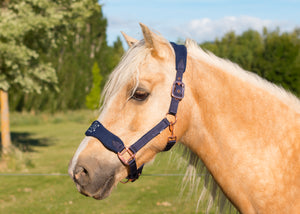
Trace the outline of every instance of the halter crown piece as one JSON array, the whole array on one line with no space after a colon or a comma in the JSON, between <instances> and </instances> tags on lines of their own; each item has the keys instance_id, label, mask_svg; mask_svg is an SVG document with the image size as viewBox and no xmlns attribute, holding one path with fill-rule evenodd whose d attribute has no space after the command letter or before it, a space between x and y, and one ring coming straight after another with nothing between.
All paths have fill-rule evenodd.
<instances>
[{"instance_id":1,"label":"halter crown piece","mask_svg":"<svg viewBox=\"0 0 300 214\"><path fill-rule=\"evenodd\" d=\"M173 132L176 121L176 116L179 102L183 99L184 95L184 91L185 87L182 81L183 74L186 68L187 52L187 48L183 45L178 45L172 42L170 42L175 52L176 68L176 78L173 84L172 88L171 97L172 97L169 109L167 115L171 115L175 117L175 121L171 121L166 117L160 121L160 122L144 135L136 142L129 147L130 148L126 147L120 138L112 133L103 126L100 122L96 120L92 124L88 129L85 134L87 136L91 136L96 138L108 149L117 154L121 162L125 165L129 167L129 173L127 177L128 181L134 182L141 175L144 164L138 169L136 165L135 155L139 150L168 127L170 128L171 135L168 139L167 145L163 151L169 151L176 142L176 137Z\"/></svg>"}]
</instances>

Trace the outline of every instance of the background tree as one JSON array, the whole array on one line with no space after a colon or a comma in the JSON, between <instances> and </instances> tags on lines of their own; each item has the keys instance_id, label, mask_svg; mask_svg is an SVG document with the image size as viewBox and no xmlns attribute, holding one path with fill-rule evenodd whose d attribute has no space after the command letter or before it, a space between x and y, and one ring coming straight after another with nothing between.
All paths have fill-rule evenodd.
<instances>
[{"instance_id":1,"label":"background tree","mask_svg":"<svg viewBox=\"0 0 300 214\"><path fill-rule=\"evenodd\" d=\"M116 65L124 51L119 37L112 47L107 45L106 34L107 20L103 17L101 5L98 10L94 10L89 18L85 20L85 24L79 28L75 27L72 34L69 34L61 39L57 47L46 53L41 54L42 59L51 62L57 73L59 93L54 90L45 91L42 95L34 93L28 93L18 90L10 90L9 93L14 95L10 102L10 106L17 111L30 111L34 112L41 111L47 111L54 112L58 110L69 110L85 108L86 98L93 86L93 80L92 67L96 61L101 71L101 76L105 79L106 77Z\"/></svg>"},{"instance_id":2,"label":"background tree","mask_svg":"<svg viewBox=\"0 0 300 214\"><path fill-rule=\"evenodd\" d=\"M86 107L90 109L94 109L99 108L100 104L101 89L104 85L103 76L100 71L100 69L97 62L95 62L93 66L92 73L93 80L92 81L92 87L89 93L86 97ZM102 66L104 67L105 66L108 72L104 73L105 77L109 76L108 75L118 63L119 62L121 57L124 53L124 51L121 40L118 36L117 38L118 39L114 42L113 47L106 48L107 53L102 55L105 56L105 61L102 61Z\"/></svg>"},{"instance_id":3,"label":"background tree","mask_svg":"<svg viewBox=\"0 0 300 214\"><path fill-rule=\"evenodd\" d=\"M234 32L230 32L224 35L222 39L217 39L213 42L208 42L201 44L202 48L209 50L218 56L229 59L238 64L245 69L254 72L270 81L282 86L287 89L300 96L300 30L296 28L292 33L280 33L280 29L270 32L265 28L262 35L253 30L249 30L240 35L236 35Z\"/></svg>"},{"instance_id":4,"label":"background tree","mask_svg":"<svg viewBox=\"0 0 300 214\"><path fill-rule=\"evenodd\" d=\"M93 84L91 89L89 93L86 97L86 104L87 108L91 109L95 110L94 109L98 108L100 103L99 104L101 92L101 85L103 78L100 72L99 66L98 65L96 61L93 66L92 72L93 80Z\"/></svg>"},{"instance_id":5,"label":"background tree","mask_svg":"<svg viewBox=\"0 0 300 214\"><path fill-rule=\"evenodd\" d=\"M26 92L31 92L40 93L45 89L58 90L57 83L58 83L54 65L44 57L51 53L52 49L58 49L60 44L65 43L69 35L73 35L75 30L81 30L85 25L85 20L92 16L94 12L102 9L96 0L34 0L7 0L0 2L0 82L1 98L2 106L8 106L7 99L7 94L8 90L13 88L14 91L20 90ZM2 151L7 154L10 146L9 129L2 129ZM8 117L8 111L0 111L5 114L1 116L1 123L5 127L9 127L9 120L2 120Z\"/></svg>"},{"instance_id":6,"label":"background tree","mask_svg":"<svg viewBox=\"0 0 300 214\"><path fill-rule=\"evenodd\" d=\"M260 66L263 73L263 77L273 82L281 85L285 88L295 92L295 93L299 95L300 72L299 67L299 62L296 57L299 57L299 43L297 44L297 40L293 42L293 34L284 33L280 35L279 30L266 34L264 39L265 47L263 54L263 58L262 63Z\"/></svg>"}]
</instances>

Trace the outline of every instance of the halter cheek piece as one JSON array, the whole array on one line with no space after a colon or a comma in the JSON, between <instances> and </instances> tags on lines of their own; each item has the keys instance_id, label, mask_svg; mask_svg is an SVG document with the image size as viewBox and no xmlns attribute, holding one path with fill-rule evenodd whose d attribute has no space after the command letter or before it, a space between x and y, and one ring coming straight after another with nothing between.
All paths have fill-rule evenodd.
<instances>
[{"instance_id":1,"label":"halter cheek piece","mask_svg":"<svg viewBox=\"0 0 300 214\"><path fill-rule=\"evenodd\" d=\"M176 64L176 79L173 84L172 88L171 97L172 97L170 106L167 115L172 115L175 119L174 121L171 121L166 117L162 120L136 142L128 148L124 144L120 138L112 133L103 126L100 122L96 120L92 124L88 129L85 134L87 136L91 136L96 138L108 149L117 154L121 162L125 165L129 167L129 173L127 177L128 181L132 182L139 178L142 172L143 166L137 168L136 164L135 155L139 150L168 127L170 128L171 135L168 139L167 145L163 151L169 151L176 142L176 137L174 134L174 126L176 122L176 117L179 102L183 99L184 95L184 84L182 81L183 74L186 68L187 52L185 45L178 45L172 42L171 43L175 52Z\"/></svg>"}]
</instances>

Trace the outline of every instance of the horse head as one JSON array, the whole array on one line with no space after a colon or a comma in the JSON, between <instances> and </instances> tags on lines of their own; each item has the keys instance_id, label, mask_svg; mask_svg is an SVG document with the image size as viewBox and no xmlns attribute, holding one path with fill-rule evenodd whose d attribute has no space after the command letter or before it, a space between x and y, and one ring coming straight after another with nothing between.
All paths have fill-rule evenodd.
<instances>
[{"instance_id":1,"label":"horse head","mask_svg":"<svg viewBox=\"0 0 300 214\"><path fill-rule=\"evenodd\" d=\"M171 90L176 74L175 53L171 44L162 37L151 31L145 25L141 24L144 39L139 41L123 34L130 48L124 56L119 64L112 73L105 87L103 104L100 115L97 120L107 134L120 139L125 148L129 148L164 118L166 123L164 129L159 131L160 133L152 139L135 154L135 165L139 168L154 158L156 154L164 150L167 144L170 135L174 137L176 133L178 140L183 134L187 125L187 121L182 120L182 117L188 117L189 111L182 111L183 106L187 105L188 99L186 99L180 105L176 130L166 128L175 123L175 115L167 114L171 100ZM83 140L69 164L69 174L73 179L78 189L82 194L93 197L97 199L103 199L109 195L114 186L129 175L131 169L124 161L120 161L121 156L110 150L105 145L100 139L93 136L86 136ZM91 131L97 128L97 123L89 129ZM186 94L190 93L187 88Z\"/></svg>"}]
</instances>

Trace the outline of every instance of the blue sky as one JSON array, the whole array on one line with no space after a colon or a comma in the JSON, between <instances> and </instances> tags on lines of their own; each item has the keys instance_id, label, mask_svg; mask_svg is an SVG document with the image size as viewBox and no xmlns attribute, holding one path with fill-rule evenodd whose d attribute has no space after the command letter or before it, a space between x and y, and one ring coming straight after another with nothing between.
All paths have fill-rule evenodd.
<instances>
[{"instance_id":1,"label":"blue sky","mask_svg":"<svg viewBox=\"0 0 300 214\"><path fill-rule=\"evenodd\" d=\"M175 41L179 39L191 38L199 42L208 41L212 41L217 37L222 37L226 32L234 30L238 34L250 28L256 30L261 31L264 26L271 30L280 27L281 31L291 31L296 27L300 27L300 0L218 0L120 0L100 0L99 3L103 5L103 11L104 15L108 20L107 37L110 45L116 40L117 36L121 37L120 30L131 36L138 39L142 39L142 34L138 23L142 22L152 29L158 31L166 38L171 41Z\"/></svg>"}]
</instances>

